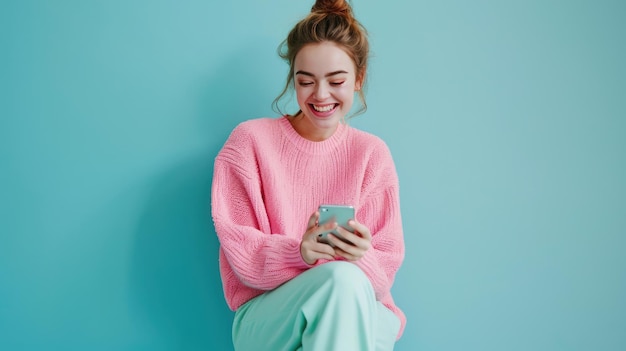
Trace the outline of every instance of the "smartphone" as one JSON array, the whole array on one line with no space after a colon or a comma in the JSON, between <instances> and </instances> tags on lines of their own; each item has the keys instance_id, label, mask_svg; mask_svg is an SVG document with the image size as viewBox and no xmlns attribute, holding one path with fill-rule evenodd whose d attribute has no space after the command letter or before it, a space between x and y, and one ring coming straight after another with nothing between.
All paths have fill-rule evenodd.
<instances>
[{"instance_id":1,"label":"smartphone","mask_svg":"<svg viewBox=\"0 0 626 351\"><path fill-rule=\"evenodd\" d=\"M339 205L319 205L319 211L320 215L318 223L322 225L327 222L334 219L339 226L353 233L354 229L348 225L348 221L355 218L355 211L353 206ZM352 244L352 243L346 240L340 235L336 229L335 229L318 234L318 241L327 244L332 245L327 236L331 233L340 239L347 243Z\"/></svg>"}]
</instances>

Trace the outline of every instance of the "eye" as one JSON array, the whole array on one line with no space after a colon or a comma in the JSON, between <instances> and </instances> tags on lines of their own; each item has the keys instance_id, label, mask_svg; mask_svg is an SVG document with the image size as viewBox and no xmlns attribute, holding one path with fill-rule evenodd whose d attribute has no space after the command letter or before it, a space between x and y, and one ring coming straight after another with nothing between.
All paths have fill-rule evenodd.
<instances>
[{"instance_id":1,"label":"eye","mask_svg":"<svg viewBox=\"0 0 626 351\"><path fill-rule=\"evenodd\" d=\"M297 83L299 84L299 85L304 87L305 86L309 86L313 84L313 82L307 81L301 81Z\"/></svg>"},{"instance_id":2,"label":"eye","mask_svg":"<svg viewBox=\"0 0 626 351\"><path fill-rule=\"evenodd\" d=\"M346 81L342 81L338 82L331 82L330 84L333 86L340 86L344 84L345 82Z\"/></svg>"}]
</instances>

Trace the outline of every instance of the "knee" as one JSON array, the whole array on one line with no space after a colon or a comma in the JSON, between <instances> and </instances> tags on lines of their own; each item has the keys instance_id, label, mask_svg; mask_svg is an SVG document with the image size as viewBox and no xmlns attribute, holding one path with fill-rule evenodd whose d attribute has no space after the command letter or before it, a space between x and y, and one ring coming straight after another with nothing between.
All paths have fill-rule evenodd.
<instances>
[{"instance_id":1,"label":"knee","mask_svg":"<svg viewBox=\"0 0 626 351\"><path fill-rule=\"evenodd\" d=\"M324 267L327 273L327 282L331 283L338 291L346 293L350 291L372 290L371 283L363 271L356 265L352 263L344 261L333 261L325 264L319 267Z\"/></svg>"}]
</instances>

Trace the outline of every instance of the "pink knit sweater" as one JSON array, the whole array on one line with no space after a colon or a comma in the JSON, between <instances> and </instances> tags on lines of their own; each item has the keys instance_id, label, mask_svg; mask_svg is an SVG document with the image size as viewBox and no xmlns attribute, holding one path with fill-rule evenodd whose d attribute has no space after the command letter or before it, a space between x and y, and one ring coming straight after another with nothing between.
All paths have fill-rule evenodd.
<instances>
[{"instance_id":1,"label":"pink knit sweater","mask_svg":"<svg viewBox=\"0 0 626 351\"><path fill-rule=\"evenodd\" d=\"M355 206L356 219L367 226L372 234L372 246L361 259L355 262L370 279L377 299L396 314L401 321L400 338L406 322L403 312L395 305L390 290L396 273L404 258L404 245L399 203L398 179L392 157L385 143L378 137L341 124L331 138L320 142L313 142L303 138L295 131L286 117L256 119L242 123L233 131L215 160L212 194L212 213L216 231L220 242L220 269L226 301L232 310L268 290L274 289L312 267L303 261L300 251L300 243L310 216L322 204L342 204ZM323 264L325 260L319 260L316 265Z\"/></svg>"}]
</instances>

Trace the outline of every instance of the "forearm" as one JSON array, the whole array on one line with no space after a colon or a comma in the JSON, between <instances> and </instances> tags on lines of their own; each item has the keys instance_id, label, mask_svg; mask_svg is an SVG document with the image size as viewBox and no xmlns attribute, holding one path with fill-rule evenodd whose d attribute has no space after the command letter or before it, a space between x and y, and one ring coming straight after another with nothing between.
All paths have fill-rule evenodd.
<instances>
[{"instance_id":1,"label":"forearm","mask_svg":"<svg viewBox=\"0 0 626 351\"><path fill-rule=\"evenodd\" d=\"M221 246L231 267L242 283L253 288L263 290L271 290L275 288L296 276L310 267L304 261L300 253L300 241L280 234L264 234L254 228L237 226L227 226L227 230L216 223L216 228Z\"/></svg>"},{"instance_id":2,"label":"forearm","mask_svg":"<svg viewBox=\"0 0 626 351\"><path fill-rule=\"evenodd\" d=\"M365 223L369 224L372 233L371 246L364 256L356 262L370 279L376 293L379 298L389 293L396 273L404 260L405 250L399 203L398 188L392 185L376 196L370 198L361 209L360 213Z\"/></svg>"}]
</instances>

